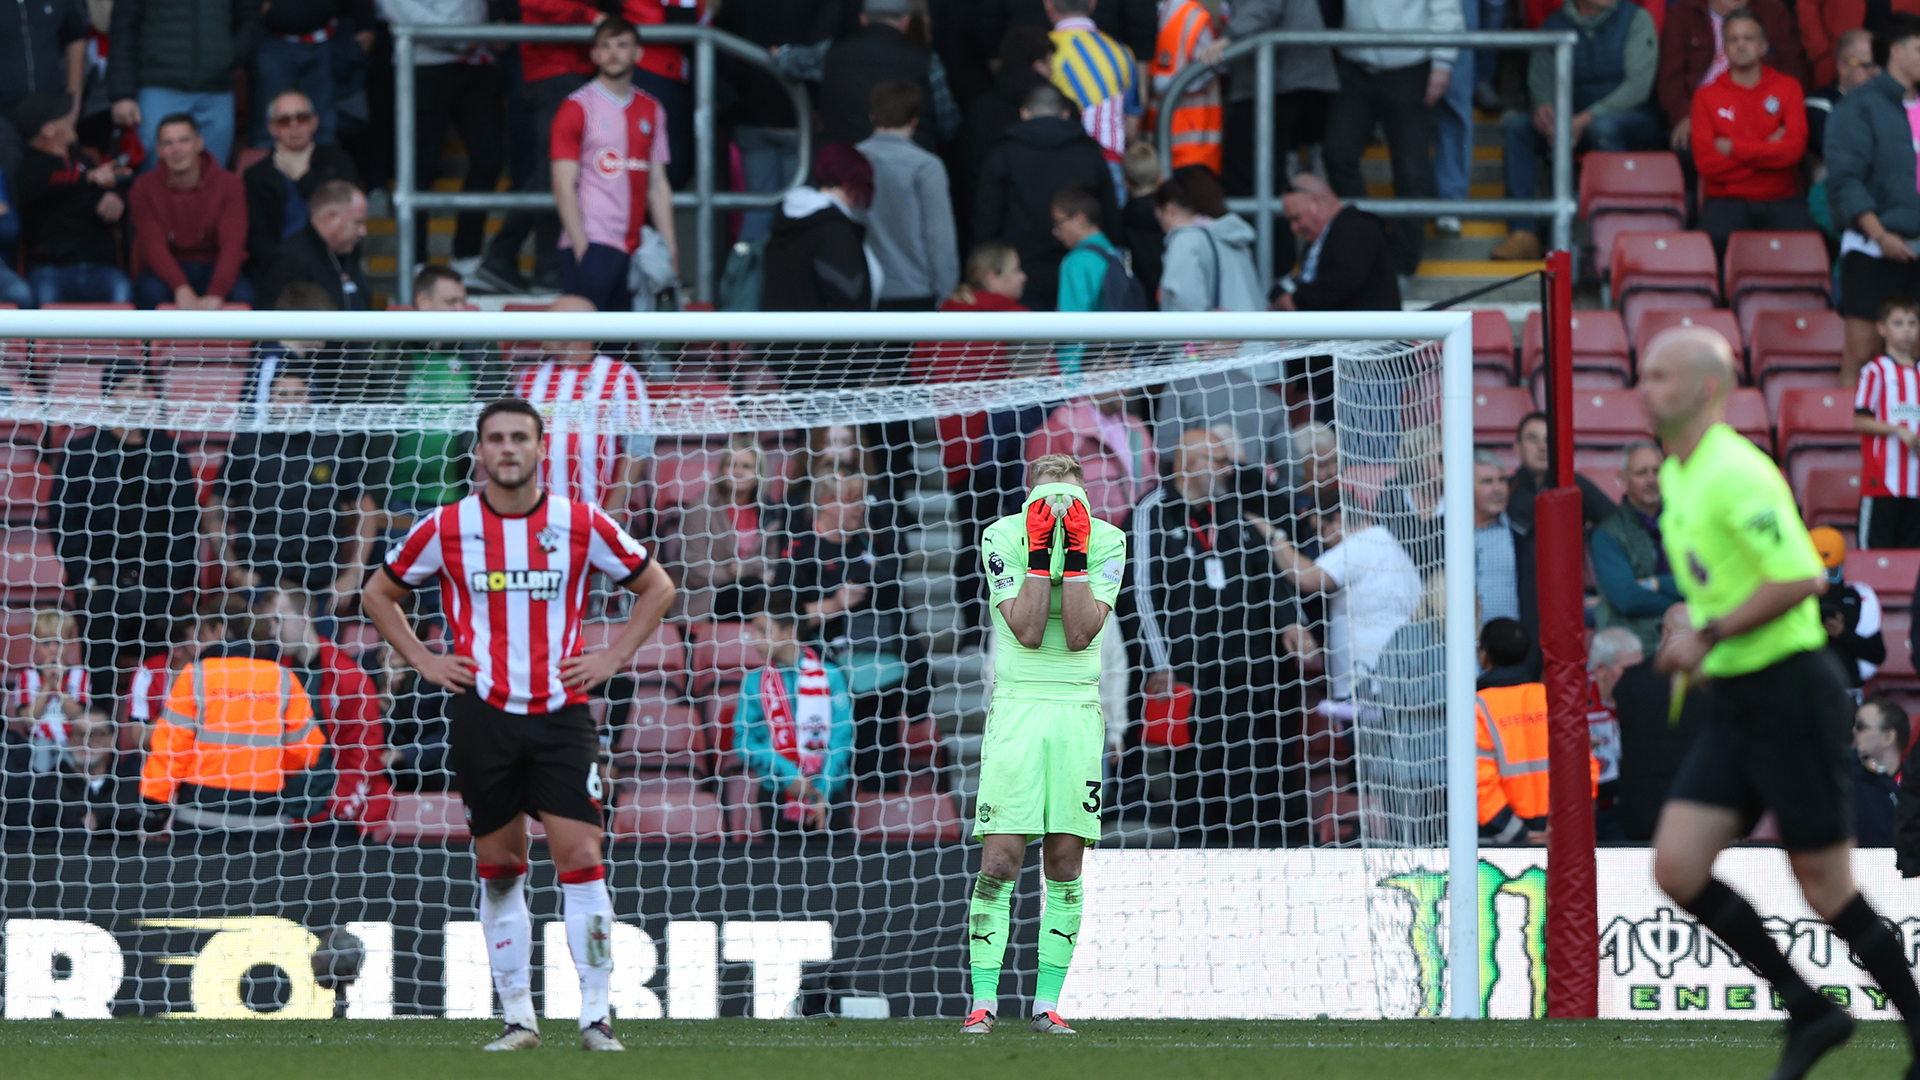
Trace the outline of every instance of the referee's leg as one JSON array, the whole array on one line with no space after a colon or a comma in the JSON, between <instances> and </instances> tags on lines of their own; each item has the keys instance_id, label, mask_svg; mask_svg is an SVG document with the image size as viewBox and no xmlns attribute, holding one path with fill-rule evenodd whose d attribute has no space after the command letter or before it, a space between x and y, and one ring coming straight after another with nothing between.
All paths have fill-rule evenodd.
<instances>
[{"instance_id":1,"label":"referee's leg","mask_svg":"<svg viewBox=\"0 0 1920 1080\"><path fill-rule=\"evenodd\" d=\"M1906 1021L1911 1042L1920 1049L1920 993L1906 960L1904 946L1856 887L1851 871L1852 840L1845 840L1817 850L1789 853L1790 864L1810 907L1844 939Z\"/></svg>"}]
</instances>

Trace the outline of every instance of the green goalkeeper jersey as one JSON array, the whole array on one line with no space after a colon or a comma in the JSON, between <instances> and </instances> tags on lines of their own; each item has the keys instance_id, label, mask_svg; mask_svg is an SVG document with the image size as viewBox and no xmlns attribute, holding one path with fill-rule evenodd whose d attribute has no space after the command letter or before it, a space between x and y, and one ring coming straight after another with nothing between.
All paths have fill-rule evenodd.
<instances>
[{"instance_id":1,"label":"green goalkeeper jersey","mask_svg":"<svg viewBox=\"0 0 1920 1080\"><path fill-rule=\"evenodd\" d=\"M1068 650L1061 615L1064 530L1056 529L1051 560L1052 592L1048 622L1039 648L1028 648L1019 642L1000 610L1001 603L1017 596L1026 578L1029 552L1024 510L1036 499L1064 493L1086 503L1085 491L1074 485L1049 484L1036 487L1019 513L999 519L985 530L982 547L983 570L988 580L990 615L996 633L994 699L1066 702L1099 704L1100 646L1114 619L1110 614L1088 647L1077 652ZM1112 609L1125 577L1126 539L1125 531L1094 517L1089 540L1088 578L1095 598Z\"/></svg>"}]
</instances>

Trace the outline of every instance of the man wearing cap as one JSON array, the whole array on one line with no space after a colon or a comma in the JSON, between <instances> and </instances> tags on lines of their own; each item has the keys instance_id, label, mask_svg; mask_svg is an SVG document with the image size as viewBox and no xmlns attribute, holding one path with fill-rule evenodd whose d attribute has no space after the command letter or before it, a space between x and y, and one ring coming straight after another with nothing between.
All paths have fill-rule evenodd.
<instances>
[{"instance_id":1,"label":"man wearing cap","mask_svg":"<svg viewBox=\"0 0 1920 1080\"><path fill-rule=\"evenodd\" d=\"M1829 588L1819 601L1820 614L1828 639L1827 647L1838 662L1857 708L1863 698L1863 687L1886 659L1887 651L1881 630L1881 605L1872 586L1845 582L1843 573L1846 545L1843 535L1836 529L1824 526L1810 530L1809 534L1827 572Z\"/></svg>"},{"instance_id":2,"label":"man wearing cap","mask_svg":"<svg viewBox=\"0 0 1920 1080\"><path fill-rule=\"evenodd\" d=\"M60 302L131 302L131 282L118 267L118 249L112 226L121 220L128 206L121 189L126 179L111 162L101 162L91 150L78 145L71 97L65 94L35 94L20 101L13 110L14 126L31 135L12 187L21 218L28 279L39 306Z\"/></svg>"}]
</instances>

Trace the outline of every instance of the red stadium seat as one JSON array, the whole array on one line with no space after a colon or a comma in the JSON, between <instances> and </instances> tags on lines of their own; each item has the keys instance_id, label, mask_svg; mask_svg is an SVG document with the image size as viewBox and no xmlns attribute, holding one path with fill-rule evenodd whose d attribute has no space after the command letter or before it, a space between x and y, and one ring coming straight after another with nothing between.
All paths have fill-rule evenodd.
<instances>
[{"instance_id":1,"label":"red stadium seat","mask_svg":"<svg viewBox=\"0 0 1920 1080\"><path fill-rule=\"evenodd\" d=\"M1613 238L1622 231L1683 229L1687 213L1685 180L1677 156L1666 152L1591 152L1581 157L1578 187L1580 217L1590 222L1597 276L1605 277L1612 269L1606 261L1613 249Z\"/></svg>"},{"instance_id":2,"label":"red stadium seat","mask_svg":"<svg viewBox=\"0 0 1920 1080\"><path fill-rule=\"evenodd\" d=\"M1833 467L1859 469L1860 436L1852 430L1853 394L1850 390L1789 389L1782 392L1776 417L1778 458L1796 490L1802 490L1808 469Z\"/></svg>"},{"instance_id":3,"label":"red stadium seat","mask_svg":"<svg viewBox=\"0 0 1920 1080\"><path fill-rule=\"evenodd\" d=\"M1617 312L1606 309L1575 311L1571 317L1574 388L1610 389L1629 385L1633 370L1625 328ZM1536 380L1545 365L1543 328L1541 314L1537 310L1527 315L1522 334L1522 375Z\"/></svg>"},{"instance_id":4,"label":"red stadium seat","mask_svg":"<svg viewBox=\"0 0 1920 1080\"><path fill-rule=\"evenodd\" d=\"M59 603L64 595L64 569L58 557L50 534L26 527L14 527L0 534L0 594L8 605Z\"/></svg>"},{"instance_id":5,"label":"red stadium seat","mask_svg":"<svg viewBox=\"0 0 1920 1080\"><path fill-rule=\"evenodd\" d=\"M954 842L961 839L961 820L950 796L927 785L928 778L915 778L906 791L895 793L856 791L853 809L853 825L862 841L883 843L921 843Z\"/></svg>"},{"instance_id":6,"label":"red stadium seat","mask_svg":"<svg viewBox=\"0 0 1920 1080\"><path fill-rule=\"evenodd\" d=\"M1636 335L1639 318L1644 311L1658 309L1714 307L1719 301L1719 275L1712 244L1704 232L1624 232L1615 237L1611 258L1611 293L1630 336Z\"/></svg>"},{"instance_id":7,"label":"red stadium seat","mask_svg":"<svg viewBox=\"0 0 1920 1080\"><path fill-rule=\"evenodd\" d=\"M1763 396L1757 390L1750 388L1737 388L1731 393L1726 404L1725 419L1736 431L1747 437L1769 455L1773 456L1773 435L1769 416Z\"/></svg>"},{"instance_id":8,"label":"red stadium seat","mask_svg":"<svg viewBox=\"0 0 1920 1080\"><path fill-rule=\"evenodd\" d=\"M1619 466L1618 449L1626 444L1651 437L1650 424L1637 392L1631 390L1599 391L1582 390L1572 395L1576 468Z\"/></svg>"},{"instance_id":9,"label":"red stadium seat","mask_svg":"<svg viewBox=\"0 0 1920 1080\"><path fill-rule=\"evenodd\" d=\"M1476 385L1509 386L1515 382L1513 334L1510 321L1499 311L1477 311L1473 312L1473 331L1474 369Z\"/></svg>"},{"instance_id":10,"label":"red stadium seat","mask_svg":"<svg viewBox=\"0 0 1920 1080\"><path fill-rule=\"evenodd\" d=\"M429 843L464 842L472 838L467 826L463 802L458 793L396 793L392 795L389 816L385 821L375 824L370 830L371 837L379 842L390 843L425 842Z\"/></svg>"},{"instance_id":11,"label":"red stadium seat","mask_svg":"<svg viewBox=\"0 0 1920 1080\"><path fill-rule=\"evenodd\" d=\"M20 445L0 445L0 509L4 509L4 521L9 525L31 525L44 519L51 494L53 475L34 448Z\"/></svg>"},{"instance_id":12,"label":"red stadium seat","mask_svg":"<svg viewBox=\"0 0 1920 1080\"><path fill-rule=\"evenodd\" d=\"M767 662L757 647L745 639L743 623L699 621L690 627L691 656L690 669L693 703L703 711L708 728L708 745L725 757L733 747L731 722L738 686ZM716 762L713 771L724 771L724 762Z\"/></svg>"},{"instance_id":13,"label":"red stadium seat","mask_svg":"<svg viewBox=\"0 0 1920 1080\"><path fill-rule=\"evenodd\" d=\"M1743 329L1749 329L1760 310L1822 309L1829 306L1832 286L1832 268L1824 239L1817 231L1765 232L1740 231L1730 234L1724 264L1724 295L1738 315Z\"/></svg>"},{"instance_id":14,"label":"red stadium seat","mask_svg":"<svg viewBox=\"0 0 1920 1080\"><path fill-rule=\"evenodd\" d=\"M708 747L703 719L697 711L669 687L654 682L636 685L628 705L626 723L619 725L614 734L614 762L623 773L646 772L673 772L690 775L701 771L703 753Z\"/></svg>"},{"instance_id":15,"label":"red stadium seat","mask_svg":"<svg viewBox=\"0 0 1920 1080\"><path fill-rule=\"evenodd\" d=\"M1808 527L1829 526L1839 529L1848 536L1850 545L1857 529L1860 494L1860 477L1858 467L1838 469L1811 469L1806 472L1796 493Z\"/></svg>"},{"instance_id":16,"label":"red stadium seat","mask_svg":"<svg viewBox=\"0 0 1920 1080\"><path fill-rule=\"evenodd\" d=\"M1771 414L1778 416L1780 392L1790 388L1829 389L1836 387L1844 340L1844 321L1835 311L1760 311L1755 316L1749 338L1751 380L1767 398Z\"/></svg>"},{"instance_id":17,"label":"red stadium seat","mask_svg":"<svg viewBox=\"0 0 1920 1080\"><path fill-rule=\"evenodd\" d=\"M76 361L104 364L116 359L145 359L147 352L147 342L127 339L82 339L42 338L34 342L34 360L37 365ZM131 303L55 303L42 306L41 310L134 310Z\"/></svg>"},{"instance_id":18,"label":"red stadium seat","mask_svg":"<svg viewBox=\"0 0 1920 1080\"><path fill-rule=\"evenodd\" d=\"M704 498L717 468L725 455L724 447L690 443L673 443L658 445L652 462L653 506L656 511L667 512L696 504Z\"/></svg>"},{"instance_id":19,"label":"red stadium seat","mask_svg":"<svg viewBox=\"0 0 1920 1080\"><path fill-rule=\"evenodd\" d=\"M1875 692L1888 691L1896 688L1911 691L1920 687L1920 675L1916 674L1912 653L1911 615L1907 609L1883 610L1881 635L1886 648L1886 658L1871 683Z\"/></svg>"},{"instance_id":20,"label":"red stadium seat","mask_svg":"<svg viewBox=\"0 0 1920 1080\"><path fill-rule=\"evenodd\" d=\"M1884 609L1906 610L1911 607L1916 581L1920 576L1920 549L1876 549L1867 551L1849 550L1842 569L1848 583L1869 585L1878 596Z\"/></svg>"},{"instance_id":21,"label":"red stadium seat","mask_svg":"<svg viewBox=\"0 0 1920 1080\"><path fill-rule=\"evenodd\" d=\"M662 623L651 637L636 651L631 669L640 681L665 683L685 691L688 667L687 648L685 638L679 626L672 623Z\"/></svg>"},{"instance_id":22,"label":"red stadium seat","mask_svg":"<svg viewBox=\"0 0 1920 1080\"><path fill-rule=\"evenodd\" d=\"M222 428L230 426L238 417L242 392L249 373L249 365L238 362L212 361L196 361L166 368L164 379L164 395L169 402L203 402L206 407L204 426L208 428Z\"/></svg>"},{"instance_id":23,"label":"red stadium seat","mask_svg":"<svg viewBox=\"0 0 1920 1080\"><path fill-rule=\"evenodd\" d=\"M1718 332L1728 343L1737 361L1744 353L1740 326L1732 312L1722 309L1680 309L1647 311L1635 331L1634 352L1637 357L1644 357L1647 344L1662 331L1676 327L1698 327Z\"/></svg>"},{"instance_id":24,"label":"red stadium seat","mask_svg":"<svg viewBox=\"0 0 1920 1080\"><path fill-rule=\"evenodd\" d=\"M106 367L105 361L90 361L78 359L68 359L59 362L46 369L49 396L57 399L98 398L102 395L102 385Z\"/></svg>"},{"instance_id":25,"label":"red stadium seat","mask_svg":"<svg viewBox=\"0 0 1920 1080\"><path fill-rule=\"evenodd\" d=\"M716 796L691 777L667 775L649 775L641 778L616 780L615 808L609 832L615 842L646 842L669 841L718 843L726 839L725 815Z\"/></svg>"},{"instance_id":26,"label":"red stadium seat","mask_svg":"<svg viewBox=\"0 0 1920 1080\"><path fill-rule=\"evenodd\" d=\"M4 664L0 677L11 677L12 673L34 665L34 641L32 625L37 612L31 607L10 606L0 611L0 663Z\"/></svg>"},{"instance_id":27,"label":"red stadium seat","mask_svg":"<svg viewBox=\"0 0 1920 1080\"><path fill-rule=\"evenodd\" d=\"M1512 447L1520 421L1536 409L1532 396L1526 389L1516 387L1502 388L1481 387L1474 391L1474 429L1476 446L1491 447Z\"/></svg>"}]
</instances>

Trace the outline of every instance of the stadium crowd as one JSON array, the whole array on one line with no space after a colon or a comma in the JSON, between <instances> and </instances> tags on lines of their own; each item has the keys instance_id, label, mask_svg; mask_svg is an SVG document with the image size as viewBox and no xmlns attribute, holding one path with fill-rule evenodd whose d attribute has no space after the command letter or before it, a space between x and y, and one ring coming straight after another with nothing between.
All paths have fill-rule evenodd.
<instances>
[{"instance_id":1,"label":"stadium crowd","mask_svg":"<svg viewBox=\"0 0 1920 1080\"><path fill-rule=\"evenodd\" d=\"M1253 62L1225 48L1268 29L1450 30L1526 26L1576 31L1572 130L1594 191L1640 162L1655 186L1619 202L1583 198L1583 218L1611 309L1583 311L1574 336L1579 387L1630 388L1636 347L1673 318L1708 318L1748 358L1755 436L1789 469L1836 581L1822 612L1858 689L1862 828L1893 796L1919 683L1885 581L1920 572L1920 380L1914 374L1920 206L1907 112L1920 77L1920 15L1822 0L1573 0L1565 5L1460 0L1161 0L648 0L446 4L118 2L49 5L1 28L0 144L0 246L0 298L8 302L366 311L377 303L360 250L392 169L391 22L595 25L593 44L423 47L415 107L422 175L436 178L450 129L465 147L464 189L553 191L555 213L457 216L451 265L407 268L413 309L464 311L471 290L563 292L554 311L651 308L677 276L670 194L694 169L688 55L646 38L649 25L708 22L759 45L812 95L806 118L759 67L722 64L723 176L742 191L779 192L796 170L800 123L820 136L807 178L770 211L738 215L721 304L775 311L1397 310L1428 233L1459 233L1458 219L1382 221L1346 203L1368 193L1360 162L1378 125L1398 197L1467 197L1476 110L1503 117L1506 194L1531 198L1554 123L1550 54L1288 47L1277 57L1274 147L1287 190L1272 282L1255 269L1255 230L1226 205L1253 187ZM1065 452L1083 463L1096 515L1129 531L1133 555L1108 713L1117 807L1167 824L1189 843L1343 843L1383 805L1424 844L1441 808L1435 678L1444 612L1437 432L1401 431L1378 491L1344 475L1327 367L1303 365L940 421L942 464L963 554L1021 496L1025 460ZM160 431L110 428L46 436L47 513L66 601L32 615L33 654L14 677L3 761L7 827L161 825L183 781L167 717L194 714L193 664L281 665L297 675L277 718L296 739L225 816L323 835L432 836L395 803L445 789L446 695L403 670L355 617L354 597L373 559L419 513L469 491L468 436L248 432L215 449ZM916 467L904 423L743 436L668 479L653 442L551 429L553 490L607 505L656 547L683 589L659 655L609 689L609 766L628 835L708 839L793 829L887 833L858 812L861 793L918 799L911 836L957 834L937 769L930 639L903 587ZM1659 541L1659 451L1628 395L1600 394L1578 437L1590 560L1590 700L1600 837L1644 841L1685 739L1649 662L1678 599ZM649 365L576 341L517 348L284 341L257 345L236 396L266 418L333 401L444 405L514 393L538 402L605 401L645 426ZM1527 723L1540 662L1532 504L1549 473L1537 327L1521 338L1500 317L1493 342L1476 350L1475 567L1486 699ZM1099 363L1068 347L1040 359L990 346L922 345L851 377L966 380ZM1481 790L1487 836L1524 841L1544 828L1544 788L1496 781ZM721 381L802 387L850 358L800 350L722 370ZM981 648L987 568L960 555L953 568L962 648ZM98 392L134 403L166 392L159 355L105 366ZM1493 257L1537 259L1542 229L1518 220ZM1857 384L1854 403L1817 416L1809 394ZM1192 63L1216 69L1169 102L1169 79ZM446 631L430 589L414 612L429 635ZM1170 109L1171 161L1142 137ZM1622 255L1657 242L1664 280ZM1396 763L1359 791L1355 758ZM1819 498L1850 467L1852 505Z\"/></svg>"}]
</instances>

